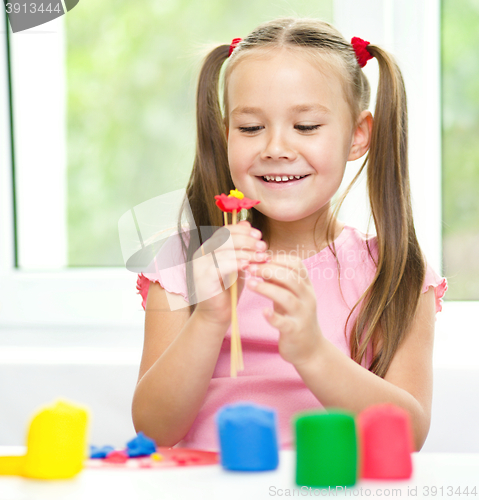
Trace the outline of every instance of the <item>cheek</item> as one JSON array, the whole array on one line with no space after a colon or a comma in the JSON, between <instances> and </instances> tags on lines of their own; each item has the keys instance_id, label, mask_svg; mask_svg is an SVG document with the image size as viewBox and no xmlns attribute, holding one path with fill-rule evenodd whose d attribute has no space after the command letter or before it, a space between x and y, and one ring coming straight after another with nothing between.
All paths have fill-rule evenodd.
<instances>
[{"instance_id":1,"label":"cheek","mask_svg":"<svg viewBox=\"0 0 479 500\"><path fill-rule=\"evenodd\" d=\"M238 161L238 156L235 151L234 148L228 148L228 162L230 170L232 174L238 171L240 167L239 168Z\"/></svg>"},{"instance_id":2,"label":"cheek","mask_svg":"<svg viewBox=\"0 0 479 500\"><path fill-rule=\"evenodd\" d=\"M330 175L337 171L342 157L341 153L342 153L341 149L330 144L329 147L318 147L311 149L308 153L307 160L315 169L319 174Z\"/></svg>"},{"instance_id":3,"label":"cheek","mask_svg":"<svg viewBox=\"0 0 479 500\"><path fill-rule=\"evenodd\" d=\"M251 163L251 157L253 156L250 151L245 145L238 141L229 141L227 149L228 162L230 166L230 170L240 171L246 169Z\"/></svg>"},{"instance_id":4,"label":"cheek","mask_svg":"<svg viewBox=\"0 0 479 500\"><path fill-rule=\"evenodd\" d=\"M236 188L243 192L244 186L243 181L245 172L247 168L244 155L239 154L238 147L233 144L228 147L228 164L230 172L231 177Z\"/></svg>"},{"instance_id":5,"label":"cheek","mask_svg":"<svg viewBox=\"0 0 479 500\"><path fill-rule=\"evenodd\" d=\"M349 153L349 143L344 138L334 134L325 136L321 142L315 145L315 147L311 149L309 154L310 158L315 159L318 166L322 172L329 174L345 167Z\"/></svg>"}]
</instances>

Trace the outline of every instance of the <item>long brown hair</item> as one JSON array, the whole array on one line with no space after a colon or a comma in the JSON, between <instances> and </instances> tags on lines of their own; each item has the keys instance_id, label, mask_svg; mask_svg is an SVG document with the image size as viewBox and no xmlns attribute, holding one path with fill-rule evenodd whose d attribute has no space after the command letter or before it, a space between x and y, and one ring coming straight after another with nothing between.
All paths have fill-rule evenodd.
<instances>
[{"instance_id":1,"label":"long brown hair","mask_svg":"<svg viewBox=\"0 0 479 500\"><path fill-rule=\"evenodd\" d=\"M333 239L333 223L344 199L367 164L367 182L371 211L377 234L377 254L375 258L368 242L369 254L377 263L376 273L370 285L352 309L346 322L345 332L354 309L359 308L358 316L352 327L350 338L351 357L358 363L362 362L369 344L380 347L372 360L369 370L381 377L385 376L394 354L412 323L417 307L425 272L425 263L415 233L411 206L407 152L407 110L405 88L401 73L392 56L377 46L370 44L367 49L377 60L379 67L379 81L370 149L361 168L338 203L328 222L326 235L331 249L337 260ZM299 51L340 74L345 97L350 107L354 124L362 111L368 108L370 96L369 84L357 61L353 48L333 26L319 20L306 18L280 18L261 25L241 41L229 58L229 44L219 46L206 55L200 72L197 89L197 142L195 159L178 223L178 230L181 236L181 213L189 202L194 221L189 221L191 227L211 227L199 239L191 238L188 245L182 238L183 250L188 263L199 246L223 223L223 215L214 203L214 195L235 189L230 173L227 157L226 126L228 114L228 79L235 66L244 58L256 54L258 50L271 50L282 48ZM267 218L253 207L247 214L246 219L263 233L263 239L269 240ZM194 283L190 267L187 271L188 295L194 297ZM220 102L220 80L223 64L227 60L223 78L223 112ZM190 314L197 306L190 301Z\"/></svg>"}]
</instances>

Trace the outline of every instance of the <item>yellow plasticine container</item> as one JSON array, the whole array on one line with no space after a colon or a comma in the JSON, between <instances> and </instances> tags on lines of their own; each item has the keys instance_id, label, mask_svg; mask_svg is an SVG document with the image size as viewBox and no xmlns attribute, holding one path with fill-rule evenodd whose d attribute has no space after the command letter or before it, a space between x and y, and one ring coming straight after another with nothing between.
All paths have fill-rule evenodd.
<instances>
[{"instance_id":1,"label":"yellow plasticine container","mask_svg":"<svg viewBox=\"0 0 479 500\"><path fill-rule=\"evenodd\" d=\"M87 454L87 434L88 412L85 408L60 400L45 408L34 416L29 429L27 439L27 453L24 459L22 476L39 479L62 479L71 478L82 470Z\"/></svg>"},{"instance_id":2,"label":"yellow plasticine container","mask_svg":"<svg viewBox=\"0 0 479 500\"><path fill-rule=\"evenodd\" d=\"M0 456L0 475L22 475L24 464L25 455L19 456Z\"/></svg>"}]
</instances>

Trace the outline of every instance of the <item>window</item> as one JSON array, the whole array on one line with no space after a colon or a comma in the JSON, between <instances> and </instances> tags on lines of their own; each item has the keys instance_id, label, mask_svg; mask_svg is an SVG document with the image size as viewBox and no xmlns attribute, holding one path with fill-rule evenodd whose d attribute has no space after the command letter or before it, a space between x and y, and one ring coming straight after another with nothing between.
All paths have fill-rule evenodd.
<instances>
[{"instance_id":1,"label":"window","mask_svg":"<svg viewBox=\"0 0 479 500\"><path fill-rule=\"evenodd\" d=\"M133 2L119 2L114 11L102 2L78 4L75 14L65 17L68 119L67 156L68 266L124 266L118 239L117 220L133 207L149 199L186 187L195 154L195 89L203 41L210 41L214 44L230 44L233 33L241 38L260 19L276 14L281 15L290 10L285 3L274 8L269 1L254 1L240 16L229 17L232 7L220 0L205 4L196 2L152 2L147 15ZM331 0L301 2L300 10L331 19Z\"/></svg>"},{"instance_id":2,"label":"window","mask_svg":"<svg viewBox=\"0 0 479 500\"><path fill-rule=\"evenodd\" d=\"M479 236L479 198L477 194L479 186L479 146L477 140L479 129L479 64L477 58L477 48L479 41L479 4L472 0L442 0L442 110L443 144L443 241L444 271L449 277L449 299L470 300L479 300L479 262L478 258Z\"/></svg>"},{"instance_id":3,"label":"window","mask_svg":"<svg viewBox=\"0 0 479 500\"><path fill-rule=\"evenodd\" d=\"M6 250L2 255L4 292L2 316L7 323L52 324L131 324L141 328L144 316L140 298L136 293L136 275L125 270L118 237L118 221L124 213L139 203L185 186L193 162L195 142L194 97L200 58L205 53L204 42L229 43L233 33L240 37L260 20L276 15L314 15L331 20L332 0L304 1L292 11L287 2L272 7L268 1L256 1L232 16L230 7L217 0L206 5L194 3L154 2L147 14L129 1L117 3L114 10L101 3L80 2L71 13L34 29L9 36L10 52L9 67L12 81L13 149L11 158L4 157L2 168L5 210L2 217L3 244ZM3 109L9 109L8 93L5 86ZM9 145L9 134L5 133L1 144Z\"/></svg>"},{"instance_id":4,"label":"window","mask_svg":"<svg viewBox=\"0 0 479 500\"><path fill-rule=\"evenodd\" d=\"M355 2L351 0L335 0L334 23L347 39L358 36L387 49L394 55L401 69L405 82L408 102L409 134L409 165L413 207L417 236L428 261L437 272L441 272L441 253L440 146L439 81L439 3L435 1L419 2L412 0L403 1ZM348 218L357 226L366 229L369 211L366 204L366 187L364 178L345 201L345 208ZM375 96L378 79L377 65L373 59L364 69L371 85L372 96L370 109L374 112ZM357 167L346 173L346 182L354 177Z\"/></svg>"},{"instance_id":5,"label":"window","mask_svg":"<svg viewBox=\"0 0 479 500\"><path fill-rule=\"evenodd\" d=\"M360 4L352 0L304 0L291 6L289 2L250 1L238 11L219 0L207 4L167 2L153 2L147 15L130 1L117 2L114 11L101 2L80 2L70 14L23 33L2 37L0 86L2 110L0 184L0 323L5 324L26 324L131 325L142 328L144 316L139 296L135 294L136 275L124 269L116 224L123 214L139 203L185 186L193 162L195 141L194 104L195 85L204 42L229 43L232 37L242 36L262 20L289 15L318 17L332 21L346 37L359 36L386 47L396 55L406 80L410 115L410 160L415 218L420 242L434 268L441 273L441 201L439 75L439 1L386 0ZM363 181L349 196L342 212L343 220L367 230L367 208ZM374 90L378 79L374 62L365 68ZM13 142L10 136L9 102L12 106ZM353 177L355 166L349 169L345 184Z\"/></svg>"}]
</instances>

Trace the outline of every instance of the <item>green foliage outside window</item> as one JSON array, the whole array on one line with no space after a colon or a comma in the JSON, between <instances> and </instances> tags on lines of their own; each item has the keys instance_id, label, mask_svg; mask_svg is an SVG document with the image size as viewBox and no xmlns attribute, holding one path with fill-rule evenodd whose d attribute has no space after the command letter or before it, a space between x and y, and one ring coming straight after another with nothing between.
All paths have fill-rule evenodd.
<instances>
[{"instance_id":1,"label":"green foliage outside window","mask_svg":"<svg viewBox=\"0 0 479 500\"><path fill-rule=\"evenodd\" d=\"M262 22L280 16L318 17L328 21L332 21L332 0L273 1L269 0L211 0L205 3L188 0L155 0L148 2L133 2L129 0L117 0L113 2L80 2L72 15L66 17L67 120L68 188L68 266L123 266L117 226L119 218L132 207L162 194L186 187L194 158L195 138L194 102L196 81L205 44L229 44L233 38L242 37Z\"/></svg>"},{"instance_id":2,"label":"green foliage outside window","mask_svg":"<svg viewBox=\"0 0 479 500\"><path fill-rule=\"evenodd\" d=\"M448 278L449 284L448 299L471 300L479 300L479 137L479 0L442 0L442 91L443 117L443 251L444 273Z\"/></svg>"}]
</instances>

